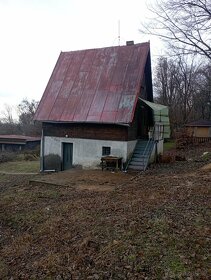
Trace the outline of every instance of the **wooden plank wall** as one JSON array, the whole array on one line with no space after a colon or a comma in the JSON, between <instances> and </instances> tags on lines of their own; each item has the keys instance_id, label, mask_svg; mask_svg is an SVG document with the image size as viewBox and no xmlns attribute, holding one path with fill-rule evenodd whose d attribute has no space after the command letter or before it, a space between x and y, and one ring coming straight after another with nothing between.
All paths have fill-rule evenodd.
<instances>
[{"instance_id":1,"label":"wooden plank wall","mask_svg":"<svg viewBox=\"0 0 211 280\"><path fill-rule=\"evenodd\" d=\"M89 124L79 123L43 123L43 126L44 136L46 136L65 137L66 135L70 138L96 139L103 140L124 141L128 141L128 127L119 125L103 124L95 124L87 123Z\"/></svg>"}]
</instances>

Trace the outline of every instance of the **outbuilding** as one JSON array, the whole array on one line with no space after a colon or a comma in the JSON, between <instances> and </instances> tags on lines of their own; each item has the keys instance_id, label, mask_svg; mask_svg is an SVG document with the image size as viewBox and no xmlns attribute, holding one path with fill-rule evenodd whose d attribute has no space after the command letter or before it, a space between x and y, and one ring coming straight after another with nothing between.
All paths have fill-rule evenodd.
<instances>
[{"instance_id":1,"label":"outbuilding","mask_svg":"<svg viewBox=\"0 0 211 280\"><path fill-rule=\"evenodd\" d=\"M20 135L0 135L0 151L3 152L15 152L25 150L33 150L40 146L40 137L36 137Z\"/></svg>"},{"instance_id":2,"label":"outbuilding","mask_svg":"<svg viewBox=\"0 0 211 280\"><path fill-rule=\"evenodd\" d=\"M198 137L200 137L211 138L211 120L197 120L199 121L194 121L187 124L185 126L187 130L189 136Z\"/></svg>"}]
</instances>

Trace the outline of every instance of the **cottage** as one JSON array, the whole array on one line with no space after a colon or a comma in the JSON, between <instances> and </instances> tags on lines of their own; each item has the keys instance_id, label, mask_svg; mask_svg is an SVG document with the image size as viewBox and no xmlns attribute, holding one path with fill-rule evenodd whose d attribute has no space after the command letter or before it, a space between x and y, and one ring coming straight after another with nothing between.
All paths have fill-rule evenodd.
<instances>
[{"instance_id":1,"label":"cottage","mask_svg":"<svg viewBox=\"0 0 211 280\"><path fill-rule=\"evenodd\" d=\"M199 121L194 121L189 123L185 125L188 135L195 137L202 137L211 138L211 120L197 120Z\"/></svg>"},{"instance_id":2,"label":"cottage","mask_svg":"<svg viewBox=\"0 0 211 280\"><path fill-rule=\"evenodd\" d=\"M153 151L162 152L163 130L163 110L165 106L160 105L154 106L153 99L151 71L150 48L150 43L133 44L128 45L66 52L61 52L36 112L35 117L36 121L42 122L42 142L41 147L42 169L52 169L63 170L68 169L75 165L80 165L84 167L94 167L99 165L102 156L111 155L121 158L125 167L141 169L144 162L140 163L140 150L145 151L145 156L150 157ZM160 118L155 127L155 112L160 112L156 115ZM157 137L156 142L154 137L155 133ZM149 138L154 141L149 142ZM138 154L137 158L134 153Z\"/></svg>"}]
</instances>

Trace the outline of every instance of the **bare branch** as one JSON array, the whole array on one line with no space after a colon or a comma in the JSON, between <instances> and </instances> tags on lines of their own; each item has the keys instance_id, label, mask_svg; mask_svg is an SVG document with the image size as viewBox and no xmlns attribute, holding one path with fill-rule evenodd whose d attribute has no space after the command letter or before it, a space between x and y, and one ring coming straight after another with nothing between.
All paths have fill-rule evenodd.
<instances>
[{"instance_id":1,"label":"bare branch","mask_svg":"<svg viewBox=\"0 0 211 280\"><path fill-rule=\"evenodd\" d=\"M179 49L181 49L185 46L187 52L193 53L197 53L208 58L211 61L211 2L204 0L190 0L186 1L176 0L157 0L155 6L148 7L154 17L147 22L142 23L141 27L140 32L147 34L158 36L173 45Z\"/></svg>"}]
</instances>

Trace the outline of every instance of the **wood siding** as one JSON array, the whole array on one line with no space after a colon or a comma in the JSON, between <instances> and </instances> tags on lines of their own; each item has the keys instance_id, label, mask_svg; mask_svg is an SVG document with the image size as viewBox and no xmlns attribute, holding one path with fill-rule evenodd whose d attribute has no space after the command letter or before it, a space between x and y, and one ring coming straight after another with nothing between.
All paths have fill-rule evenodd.
<instances>
[{"instance_id":1,"label":"wood siding","mask_svg":"<svg viewBox=\"0 0 211 280\"><path fill-rule=\"evenodd\" d=\"M148 130L150 126L153 126L153 116L151 108L150 108L140 101L138 101L135 113L133 122L132 123L128 129L128 141L133 140L140 138L148 138Z\"/></svg>"},{"instance_id":2,"label":"wood siding","mask_svg":"<svg viewBox=\"0 0 211 280\"><path fill-rule=\"evenodd\" d=\"M187 132L190 136L199 137L211 137L210 132L210 128L208 127L187 127Z\"/></svg>"},{"instance_id":3,"label":"wood siding","mask_svg":"<svg viewBox=\"0 0 211 280\"><path fill-rule=\"evenodd\" d=\"M148 137L148 129L152 122L151 109L146 106L147 105L142 105L140 101L138 101L135 113L133 122L130 126L126 126L109 124L103 124L81 123L43 123L43 131L45 136L66 137L66 134L70 138L95 139L101 140L124 141L129 141L134 140L140 138L144 138Z\"/></svg>"},{"instance_id":4,"label":"wood siding","mask_svg":"<svg viewBox=\"0 0 211 280\"><path fill-rule=\"evenodd\" d=\"M117 125L103 124L79 123L43 123L43 128L44 136L66 137L66 135L70 138L94 139L104 140L123 141L127 141L128 139L128 127L124 126Z\"/></svg>"}]
</instances>

